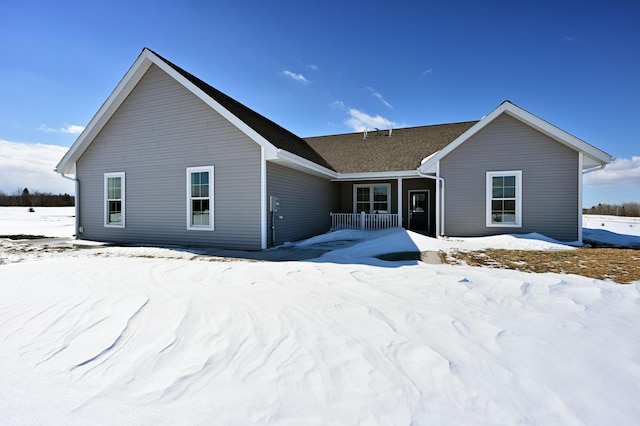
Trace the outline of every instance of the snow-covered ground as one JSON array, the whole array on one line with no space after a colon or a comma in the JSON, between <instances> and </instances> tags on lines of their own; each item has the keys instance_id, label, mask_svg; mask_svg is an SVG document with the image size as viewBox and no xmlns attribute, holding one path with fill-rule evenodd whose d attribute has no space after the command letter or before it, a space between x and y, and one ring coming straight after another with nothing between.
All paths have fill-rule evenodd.
<instances>
[{"instance_id":1,"label":"snow-covered ground","mask_svg":"<svg viewBox=\"0 0 640 426\"><path fill-rule=\"evenodd\" d=\"M633 246L640 247L640 218L636 217L623 217L592 215L583 215L583 238L590 240L612 245Z\"/></svg>"},{"instance_id":2,"label":"snow-covered ground","mask_svg":"<svg viewBox=\"0 0 640 426\"><path fill-rule=\"evenodd\" d=\"M402 230L376 233L332 233L298 245L333 249L317 259L303 262L268 262L230 261L178 250L135 247L74 248L57 243L49 246L0 239L0 424L297 424L390 425L488 424L631 425L640 421L640 283L622 285L575 276L407 262L387 262L371 257L385 252L492 247L551 249L568 248L538 235L493 237L482 239L434 240ZM73 209L24 213L0 208L0 235L29 234L63 237L73 234Z\"/></svg>"}]
</instances>

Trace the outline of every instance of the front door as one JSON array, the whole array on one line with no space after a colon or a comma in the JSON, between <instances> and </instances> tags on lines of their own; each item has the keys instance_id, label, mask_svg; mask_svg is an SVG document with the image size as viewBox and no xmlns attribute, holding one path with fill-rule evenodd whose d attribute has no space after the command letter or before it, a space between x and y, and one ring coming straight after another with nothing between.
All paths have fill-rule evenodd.
<instances>
[{"instance_id":1,"label":"front door","mask_svg":"<svg viewBox=\"0 0 640 426\"><path fill-rule=\"evenodd\" d=\"M430 210L429 205L430 199L428 190L410 190L408 199L409 203L408 210L408 229L414 231L422 233L430 233L429 225L430 221L429 214Z\"/></svg>"}]
</instances>

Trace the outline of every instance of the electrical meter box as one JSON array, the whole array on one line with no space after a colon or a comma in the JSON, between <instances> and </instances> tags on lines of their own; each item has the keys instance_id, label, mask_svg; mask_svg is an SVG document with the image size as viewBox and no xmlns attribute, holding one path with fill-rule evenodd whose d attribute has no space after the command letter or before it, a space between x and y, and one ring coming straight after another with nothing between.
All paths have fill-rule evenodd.
<instances>
[{"instance_id":1,"label":"electrical meter box","mask_svg":"<svg viewBox=\"0 0 640 426\"><path fill-rule=\"evenodd\" d=\"M279 209L280 202L279 201L279 197L275 196L270 196L269 201L269 211L272 212L277 212Z\"/></svg>"}]
</instances>

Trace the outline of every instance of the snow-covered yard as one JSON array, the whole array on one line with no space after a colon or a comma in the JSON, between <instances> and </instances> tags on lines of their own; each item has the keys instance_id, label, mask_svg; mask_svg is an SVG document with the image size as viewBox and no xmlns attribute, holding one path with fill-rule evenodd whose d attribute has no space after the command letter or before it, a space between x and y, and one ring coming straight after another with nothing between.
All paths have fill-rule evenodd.
<instances>
[{"instance_id":1,"label":"snow-covered yard","mask_svg":"<svg viewBox=\"0 0 640 426\"><path fill-rule=\"evenodd\" d=\"M319 258L302 262L272 262L232 261L181 250L134 247L69 248L64 242L48 246L1 240L0 263L0 424L333 424L391 425L488 424L631 425L640 422L640 283L623 285L571 275L537 274L463 266L431 265L416 261L386 262L372 257L385 252L493 247L554 250L568 248L538 236L439 241L403 231L328 234L300 245L333 249ZM35 213L8 212L0 207L0 235L31 234L64 237L73 234L72 210L36 209Z\"/></svg>"}]
</instances>

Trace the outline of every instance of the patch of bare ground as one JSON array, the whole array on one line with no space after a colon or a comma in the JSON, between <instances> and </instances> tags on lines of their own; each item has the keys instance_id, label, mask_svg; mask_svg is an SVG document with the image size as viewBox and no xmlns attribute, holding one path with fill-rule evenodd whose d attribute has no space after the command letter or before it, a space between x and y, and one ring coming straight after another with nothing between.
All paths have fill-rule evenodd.
<instances>
[{"instance_id":1,"label":"patch of bare ground","mask_svg":"<svg viewBox=\"0 0 640 426\"><path fill-rule=\"evenodd\" d=\"M640 250L634 249L604 248L579 248L574 250L558 251L535 251L492 249L470 252L458 251L441 255L442 263L455 264L466 264L470 266L484 266L496 268L511 269L527 272L543 273L547 272L573 274L604 280L611 280L617 283L625 284L640 281Z\"/></svg>"}]
</instances>

